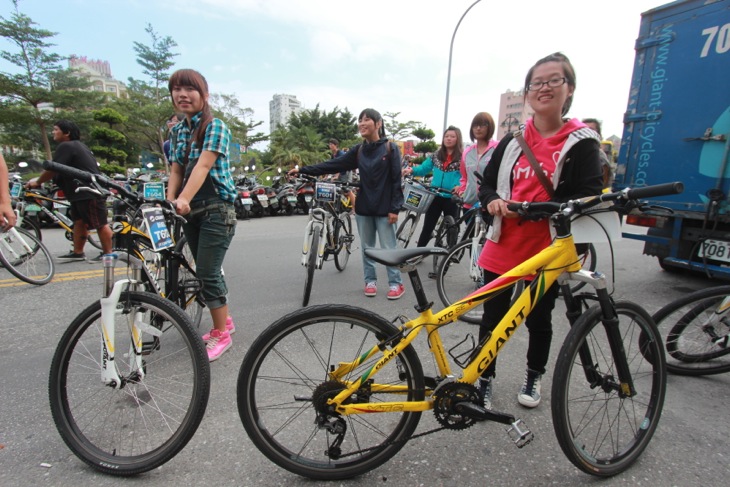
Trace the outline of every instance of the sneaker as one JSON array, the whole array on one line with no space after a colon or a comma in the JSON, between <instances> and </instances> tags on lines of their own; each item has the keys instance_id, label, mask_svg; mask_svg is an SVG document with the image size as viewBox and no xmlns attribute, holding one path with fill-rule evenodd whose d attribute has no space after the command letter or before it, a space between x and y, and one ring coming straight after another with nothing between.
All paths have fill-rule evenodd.
<instances>
[{"instance_id":1,"label":"sneaker","mask_svg":"<svg viewBox=\"0 0 730 487\"><path fill-rule=\"evenodd\" d=\"M375 282L370 282L366 284L364 292L365 296L371 297L376 296L377 292L377 287Z\"/></svg>"},{"instance_id":2,"label":"sneaker","mask_svg":"<svg viewBox=\"0 0 730 487\"><path fill-rule=\"evenodd\" d=\"M231 347L232 343L229 331L221 332L215 329L210 332L210 336L206 346L209 359L210 362L217 360L223 353Z\"/></svg>"},{"instance_id":3,"label":"sneaker","mask_svg":"<svg viewBox=\"0 0 730 487\"><path fill-rule=\"evenodd\" d=\"M401 298L404 293L405 290L403 284L398 284L394 285L391 285L389 291L386 297L390 300L396 300L400 298Z\"/></svg>"},{"instance_id":4,"label":"sneaker","mask_svg":"<svg viewBox=\"0 0 730 487\"><path fill-rule=\"evenodd\" d=\"M491 410L492 408L493 383L493 377L484 378L483 376L478 379L478 386L479 392L482 398L484 408Z\"/></svg>"},{"instance_id":5,"label":"sneaker","mask_svg":"<svg viewBox=\"0 0 730 487\"><path fill-rule=\"evenodd\" d=\"M529 369L527 369L524 382L517 398L519 403L523 406L531 408L537 407L541 400L541 374L536 371Z\"/></svg>"},{"instance_id":6,"label":"sneaker","mask_svg":"<svg viewBox=\"0 0 730 487\"><path fill-rule=\"evenodd\" d=\"M89 260L90 262L95 263L100 263L102 262L102 258L104 254L103 252L100 252L97 256Z\"/></svg>"},{"instance_id":7,"label":"sneaker","mask_svg":"<svg viewBox=\"0 0 730 487\"><path fill-rule=\"evenodd\" d=\"M85 254L83 253L75 253L72 251L67 254L61 255L56 258L62 260L67 261L76 261L85 260Z\"/></svg>"},{"instance_id":8,"label":"sneaker","mask_svg":"<svg viewBox=\"0 0 730 487\"><path fill-rule=\"evenodd\" d=\"M236 330L232 317L228 316L226 320L226 330L229 334L233 334ZM202 338L203 342L208 342L210 338L210 332L203 335ZM213 331L211 328L211 332Z\"/></svg>"}]
</instances>

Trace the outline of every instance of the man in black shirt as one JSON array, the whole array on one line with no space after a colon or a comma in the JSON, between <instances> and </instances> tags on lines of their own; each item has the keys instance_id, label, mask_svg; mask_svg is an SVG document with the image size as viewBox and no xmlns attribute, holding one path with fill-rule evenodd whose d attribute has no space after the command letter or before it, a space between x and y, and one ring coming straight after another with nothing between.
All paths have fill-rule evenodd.
<instances>
[{"instance_id":1,"label":"man in black shirt","mask_svg":"<svg viewBox=\"0 0 730 487\"><path fill-rule=\"evenodd\" d=\"M71 216L74 221L73 234L73 250L68 254L57 257L64 260L85 260L84 248L88 235L88 228L97 230L103 253L91 260L100 261L101 255L112 252L112 231L108 224L105 198L92 193L83 191L77 192L78 185L74 179L54 172L45 170L38 178L32 180L26 185L30 188L39 187L42 183L53 179L64 192L67 199L71 205ZM55 162L96 174L100 173L97 162L92 153L80 140L80 131L76 123L66 120L60 120L54 124L52 135L55 142L60 142L54 154Z\"/></svg>"}]
</instances>

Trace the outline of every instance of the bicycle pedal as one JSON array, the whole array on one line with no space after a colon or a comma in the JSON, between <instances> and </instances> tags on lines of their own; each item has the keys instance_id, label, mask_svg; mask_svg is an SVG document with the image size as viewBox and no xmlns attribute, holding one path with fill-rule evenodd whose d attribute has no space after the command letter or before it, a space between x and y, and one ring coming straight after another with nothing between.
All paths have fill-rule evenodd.
<instances>
[{"instance_id":1,"label":"bicycle pedal","mask_svg":"<svg viewBox=\"0 0 730 487\"><path fill-rule=\"evenodd\" d=\"M521 448L530 443L534 438L534 434L529 429L522 419L516 419L506 430L508 435L518 448Z\"/></svg>"}]
</instances>

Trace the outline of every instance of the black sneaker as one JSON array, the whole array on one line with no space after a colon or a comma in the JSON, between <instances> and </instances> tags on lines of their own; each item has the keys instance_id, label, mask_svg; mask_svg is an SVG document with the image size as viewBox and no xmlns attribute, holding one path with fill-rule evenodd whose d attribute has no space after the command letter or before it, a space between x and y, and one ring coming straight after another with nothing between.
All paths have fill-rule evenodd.
<instances>
[{"instance_id":1,"label":"black sneaker","mask_svg":"<svg viewBox=\"0 0 730 487\"><path fill-rule=\"evenodd\" d=\"M85 254L83 253L75 253L72 251L67 254L61 255L57 257L57 259L67 261L76 261L85 260Z\"/></svg>"},{"instance_id":2,"label":"black sneaker","mask_svg":"<svg viewBox=\"0 0 730 487\"><path fill-rule=\"evenodd\" d=\"M89 260L90 262L95 263L100 263L102 262L102 258L104 254L103 252L100 252L97 256Z\"/></svg>"}]
</instances>

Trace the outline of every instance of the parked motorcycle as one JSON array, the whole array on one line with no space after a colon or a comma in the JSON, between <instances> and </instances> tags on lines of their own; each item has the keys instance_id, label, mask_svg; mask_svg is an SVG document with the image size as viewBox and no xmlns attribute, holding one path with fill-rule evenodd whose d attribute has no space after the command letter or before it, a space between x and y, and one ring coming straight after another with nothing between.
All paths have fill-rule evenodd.
<instances>
[{"instance_id":1,"label":"parked motorcycle","mask_svg":"<svg viewBox=\"0 0 730 487\"><path fill-rule=\"evenodd\" d=\"M253 200L251 196L248 181L244 176L237 181L236 187L237 191L237 196L234 202L234 206L236 213L237 219L249 219L252 213Z\"/></svg>"},{"instance_id":2,"label":"parked motorcycle","mask_svg":"<svg viewBox=\"0 0 730 487\"><path fill-rule=\"evenodd\" d=\"M277 191L273 187L269 186L265 186L266 194L269 203L268 214L272 216L278 215L281 209L280 203L277 197ZM267 182L271 180L270 176L267 176Z\"/></svg>"},{"instance_id":3,"label":"parked motorcycle","mask_svg":"<svg viewBox=\"0 0 730 487\"><path fill-rule=\"evenodd\" d=\"M285 176L275 176L273 182L272 187L276 192L276 198L279 203L280 211L287 215L292 215L297 207L297 199L295 190L293 185L287 181Z\"/></svg>"},{"instance_id":4,"label":"parked motorcycle","mask_svg":"<svg viewBox=\"0 0 730 487\"><path fill-rule=\"evenodd\" d=\"M313 206L314 200L314 187L312 182L304 179L296 179L295 188L297 199L297 209L304 214L308 215Z\"/></svg>"}]
</instances>

